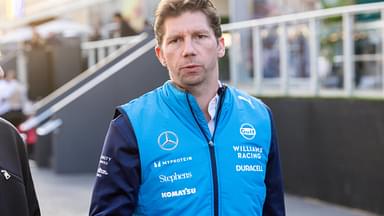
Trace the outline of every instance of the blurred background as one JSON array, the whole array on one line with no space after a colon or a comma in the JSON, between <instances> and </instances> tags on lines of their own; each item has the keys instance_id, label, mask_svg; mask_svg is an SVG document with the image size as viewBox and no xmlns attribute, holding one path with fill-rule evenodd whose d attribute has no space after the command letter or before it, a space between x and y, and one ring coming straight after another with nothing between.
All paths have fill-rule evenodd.
<instances>
[{"instance_id":1,"label":"blurred background","mask_svg":"<svg viewBox=\"0 0 384 216\"><path fill-rule=\"evenodd\" d=\"M226 56L220 60L220 79L262 99L273 111L278 130L283 171L287 196L287 215L384 215L384 174L380 168L384 163L384 66L384 1L371 0L213 0L221 16L226 44ZM9 120L17 127L25 140L40 201L44 215L86 215L92 186L104 137L116 106L124 103L162 84L169 76L154 56L153 23L153 12L160 0L1 0L0 5L0 64L5 72L5 77L0 79L0 116Z\"/></svg>"}]
</instances>

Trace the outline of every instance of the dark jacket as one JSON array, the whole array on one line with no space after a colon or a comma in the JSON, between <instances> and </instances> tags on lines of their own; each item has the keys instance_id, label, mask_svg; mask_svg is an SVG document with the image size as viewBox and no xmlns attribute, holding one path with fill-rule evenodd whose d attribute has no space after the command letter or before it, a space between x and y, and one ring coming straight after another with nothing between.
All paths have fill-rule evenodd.
<instances>
[{"instance_id":1,"label":"dark jacket","mask_svg":"<svg viewBox=\"0 0 384 216\"><path fill-rule=\"evenodd\" d=\"M40 211L33 183L24 144L16 129L11 124L0 118L0 216L40 216Z\"/></svg>"}]
</instances>

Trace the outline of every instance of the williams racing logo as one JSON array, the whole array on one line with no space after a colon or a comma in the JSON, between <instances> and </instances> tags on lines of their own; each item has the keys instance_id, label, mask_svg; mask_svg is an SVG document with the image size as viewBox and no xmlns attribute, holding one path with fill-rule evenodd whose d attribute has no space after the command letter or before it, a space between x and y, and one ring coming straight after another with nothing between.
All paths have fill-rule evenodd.
<instances>
[{"instance_id":1,"label":"williams racing logo","mask_svg":"<svg viewBox=\"0 0 384 216\"><path fill-rule=\"evenodd\" d=\"M175 132L169 131L164 131L166 132L162 132L158 137L158 143L160 148L167 151L171 151L175 149L178 145L179 142L178 137Z\"/></svg>"},{"instance_id":2,"label":"williams racing logo","mask_svg":"<svg viewBox=\"0 0 384 216\"><path fill-rule=\"evenodd\" d=\"M256 131L254 127L252 127L254 126L248 123L245 123L241 125L240 129L240 133L245 139L250 140L254 139L254 138L256 135Z\"/></svg>"}]
</instances>

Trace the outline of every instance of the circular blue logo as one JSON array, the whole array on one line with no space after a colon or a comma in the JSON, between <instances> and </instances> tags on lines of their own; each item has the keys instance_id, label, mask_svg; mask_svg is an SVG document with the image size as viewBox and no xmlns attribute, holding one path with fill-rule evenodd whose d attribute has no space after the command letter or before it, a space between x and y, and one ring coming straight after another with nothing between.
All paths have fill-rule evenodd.
<instances>
[{"instance_id":1,"label":"circular blue logo","mask_svg":"<svg viewBox=\"0 0 384 216\"><path fill-rule=\"evenodd\" d=\"M252 127L254 126L248 123L245 123L241 125L240 129L240 133L245 139L250 140L254 139L254 138L256 135L256 131L254 127Z\"/></svg>"}]
</instances>

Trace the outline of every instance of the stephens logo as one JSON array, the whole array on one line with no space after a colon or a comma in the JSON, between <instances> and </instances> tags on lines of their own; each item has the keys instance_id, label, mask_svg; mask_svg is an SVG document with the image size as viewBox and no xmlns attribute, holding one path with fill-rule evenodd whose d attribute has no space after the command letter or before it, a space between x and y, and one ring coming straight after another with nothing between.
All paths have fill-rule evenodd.
<instances>
[{"instance_id":1,"label":"stephens logo","mask_svg":"<svg viewBox=\"0 0 384 216\"><path fill-rule=\"evenodd\" d=\"M192 174L191 172L183 173L177 173L175 172L171 175L160 175L159 177L159 181L162 183L168 183L168 182L172 183L176 181L188 179L192 178Z\"/></svg>"},{"instance_id":2,"label":"stephens logo","mask_svg":"<svg viewBox=\"0 0 384 216\"><path fill-rule=\"evenodd\" d=\"M245 123L241 125L240 129L240 133L245 139L250 140L254 139L254 138L256 135L256 131L254 127L252 127L254 126L248 123Z\"/></svg>"},{"instance_id":3,"label":"stephens logo","mask_svg":"<svg viewBox=\"0 0 384 216\"><path fill-rule=\"evenodd\" d=\"M171 151L175 149L178 145L179 139L178 141L178 137L175 132L170 131L166 131L162 133L161 133L158 138L158 143L160 148L167 151Z\"/></svg>"}]
</instances>

